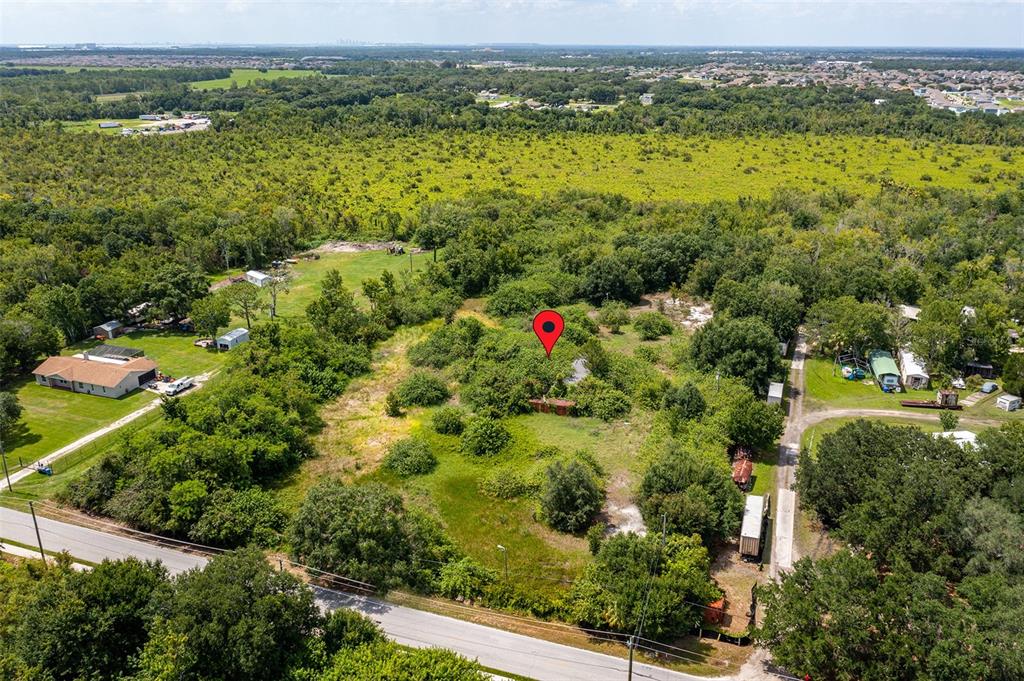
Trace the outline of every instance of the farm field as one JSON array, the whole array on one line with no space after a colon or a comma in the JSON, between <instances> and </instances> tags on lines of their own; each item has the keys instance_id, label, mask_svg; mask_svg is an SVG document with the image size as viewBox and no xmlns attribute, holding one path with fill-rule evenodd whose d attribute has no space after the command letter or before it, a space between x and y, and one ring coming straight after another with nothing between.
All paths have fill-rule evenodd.
<instances>
[{"instance_id":1,"label":"farm field","mask_svg":"<svg viewBox=\"0 0 1024 681\"><path fill-rule=\"evenodd\" d=\"M326 234L337 234L340 216L349 215L364 219L390 212L406 214L429 202L489 190L514 190L538 196L559 188L618 193L635 200L682 200L702 202L746 196L767 196L780 187L824 190L836 188L869 193L884 179L911 185L968 188L990 194L1014 185L1020 170L1000 147L943 145L870 137L819 137L798 135L720 139L663 135L488 133L451 132L353 139L340 132L325 132L313 138L269 128L255 133L233 130L204 135L183 135L159 144L94 143L87 137L67 136L58 147L79 162L54 173L19 165L11 165L1 189L14 195L28 190L57 200L86 193L99 184L107 188L110 200L150 206L170 197L201 203L214 201L224 209L245 212L294 205L302 219ZM18 147L39 143L36 133L5 138L11 158L22 154ZM124 183L122 170L126 167L147 168ZM259 150L239 151L255 144Z\"/></svg>"},{"instance_id":2,"label":"farm field","mask_svg":"<svg viewBox=\"0 0 1024 681\"><path fill-rule=\"evenodd\" d=\"M256 69L232 69L231 75L227 78L191 82L191 87L202 90L223 89L229 89L233 84L239 87L245 87L259 80L274 80L282 78L309 77L315 75L319 75L319 71L285 70L269 70L263 71Z\"/></svg>"},{"instance_id":3,"label":"farm field","mask_svg":"<svg viewBox=\"0 0 1024 681\"><path fill-rule=\"evenodd\" d=\"M192 343L200 337L196 334L173 331L137 331L111 339L110 344L143 349L146 355L156 361L161 371L175 377L192 376L219 368L227 360L228 354L195 347ZM61 354L75 354L99 344L95 339L78 343L65 349Z\"/></svg>"},{"instance_id":4,"label":"farm field","mask_svg":"<svg viewBox=\"0 0 1024 681\"><path fill-rule=\"evenodd\" d=\"M121 119L102 118L82 121L63 121L59 122L61 129L68 132L96 132L108 135L120 135L120 131L125 128L136 128L153 122L137 119L139 118ZM121 127L113 128L98 128L99 123L110 121L121 123Z\"/></svg>"},{"instance_id":5,"label":"farm field","mask_svg":"<svg viewBox=\"0 0 1024 681\"><path fill-rule=\"evenodd\" d=\"M95 101L99 103L122 101L130 96L141 96L147 93L139 90L134 92L125 92L95 95Z\"/></svg>"}]
</instances>

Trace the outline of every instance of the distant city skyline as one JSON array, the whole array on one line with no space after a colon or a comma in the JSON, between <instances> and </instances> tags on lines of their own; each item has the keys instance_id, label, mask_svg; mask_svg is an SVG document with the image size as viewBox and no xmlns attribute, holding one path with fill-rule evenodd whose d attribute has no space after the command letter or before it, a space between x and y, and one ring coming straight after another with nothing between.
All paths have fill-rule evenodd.
<instances>
[{"instance_id":1,"label":"distant city skyline","mask_svg":"<svg viewBox=\"0 0 1024 681\"><path fill-rule=\"evenodd\" d=\"M871 0L789 0L765 2L732 0L167 0L5 0L0 3L0 44L102 43L107 44L333 44L344 43L615 45L980 48L1024 48L1024 0L979 0L878 2Z\"/></svg>"}]
</instances>

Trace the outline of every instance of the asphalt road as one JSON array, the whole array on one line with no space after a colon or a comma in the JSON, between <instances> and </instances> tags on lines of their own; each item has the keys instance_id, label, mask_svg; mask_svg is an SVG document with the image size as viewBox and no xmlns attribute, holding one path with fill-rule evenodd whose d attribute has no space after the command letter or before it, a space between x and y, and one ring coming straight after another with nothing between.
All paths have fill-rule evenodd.
<instances>
[{"instance_id":1,"label":"asphalt road","mask_svg":"<svg viewBox=\"0 0 1024 681\"><path fill-rule=\"evenodd\" d=\"M316 587L317 602L326 609L345 607L356 609L377 621L386 633L397 642L416 647L438 647L453 650L490 668L542 681L599 681L626 677L627 660L559 644L402 606L397 606L372 598L358 597ZM95 530L53 520L38 516L43 546L48 551L66 551L76 558L92 562L129 557L162 561L172 574L205 565L206 558ZM37 545L30 514L0 507L0 540L7 538L29 546ZM662 681L707 681L707 677L699 677L635 662L633 672L635 678Z\"/></svg>"}]
</instances>

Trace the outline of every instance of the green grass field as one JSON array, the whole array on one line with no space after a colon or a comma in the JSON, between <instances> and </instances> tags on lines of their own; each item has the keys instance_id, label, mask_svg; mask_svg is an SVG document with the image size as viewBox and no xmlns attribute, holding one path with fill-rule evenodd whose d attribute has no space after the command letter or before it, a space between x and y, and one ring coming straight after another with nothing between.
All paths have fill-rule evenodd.
<instances>
[{"instance_id":1,"label":"green grass field","mask_svg":"<svg viewBox=\"0 0 1024 681\"><path fill-rule=\"evenodd\" d=\"M121 101L132 95L137 96L141 96L146 94L146 92L138 91L133 92L129 92L113 93L96 95L94 99L97 103L101 103Z\"/></svg>"},{"instance_id":2,"label":"green grass field","mask_svg":"<svg viewBox=\"0 0 1024 681\"><path fill-rule=\"evenodd\" d=\"M20 379L11 386L23 408L22 418L12 429L5 439L5 448L8 460L16 468L19 457L26 465L61 447L130 413L156 398L152 393L137 391L118 399L114 399L59 390L38 385L31 376Z\"/></svg>"},{"instance_id":3,"label":"green grass field","mask_svg":"<svg viewBox=\"0 0 1024 681\"><path fill-rule=\"evenodd\" d=\"M196 89L204 90L221 89L229 89L233 84L239 87L246 87L259 80L274 80L282 78L309 77L319 75L319 71L297 70L271 70L261 71L257 69L232 69L230 76L226 78L192 82L191 86Z\"/></svg>"},{"instance_id":4,"label":"green grass field","mask_svg":"<svg viewBox=\"0 0 1024 681\"><path fill-rule=\"evenodd\" d=\"M137 118L125 119L116 119L105 118L101 119L94 119L83 121L60 121L59 124L62 129L67 132L96 132L109 135L120 135L122 130L126 128L137 128L143 125L152 123L152 121L141 120ZM99 128L99 122L113 121L121 123L121 127L113 128Z\"/></svg>"},{"instance_id":5,"label":"green grass field","mask_svg":"<svg viewBox=\"0 0 1024 681\"><path fill-rule=\"evenodd\" d=\"M279 296L277 309L279 316L285 319L304 316L306 307L320 294L320 283L331 269L339 269L346 287L357 293L357 298L365 301L361 293L361 282L365 279L379 276L386 270L398 276L410 271L410 262L414 271L422 269L433 255L426 253L414 255L395 256L383 251L368 251L352 253L324 252L318 260L302 260L290 268L294 278L289 291Z\"/></svg>"},{"instance_id":6,"label":"green grass field","mask_svg":"<svg viewBox=\"0 0 1024 681\"><path fill-rule=\"evenodd\" d=\"M174 331L136 331L111 340L110 344L141 349L145 351L146 356L157 362L161 371L174 377L191 376L217 369L227 360L227 354L196 347L192 343L200 337L198 335ZM95 339L78 343L65 349L62 354L75 354L99 344Z\"/></svg>"}]
</instances>

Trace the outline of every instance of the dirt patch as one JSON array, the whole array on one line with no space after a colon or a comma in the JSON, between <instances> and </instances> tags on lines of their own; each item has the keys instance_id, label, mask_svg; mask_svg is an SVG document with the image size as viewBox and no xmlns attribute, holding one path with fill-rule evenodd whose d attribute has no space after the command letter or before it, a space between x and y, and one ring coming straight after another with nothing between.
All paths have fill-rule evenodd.
<instances>
[{"instance_id":1,"label":"dirt patch","mask_svg":"<svg viewBox=\"0 0 1024 681\"><path fill-rule=\"evenodd\" d=\"M613 476L608 486L605 506L603 510L604 519L608 526L608 535L632 532L642 535L646 534L646 527L639 509L632 499L630 478L628 472L620 471Z\"/></svg>"},{"instance_id":2,"label":"dirt patch","mask_svg":"<svg viewBox=\"0 0 1024 681\"><path fill-rule=\"evenodd\" d=\"M329 241L314 249L309 253L356 253L374 251L384 251L402 249L404 253L412 252L414 254L418 254L426 251L420 248L410 248L406 245L397 241L369 242L339 241ZM306 254L300 254L299 257Z\"/></svg>"},{"instance_id":3,"label":"dirt patch","mask_svg":"<svg viewBox=\"0 0 1024 681\"><path fill-rule=\"evenodd\" d=\"M743 560L738 551L738 544L730 542L722 548L712 564L711 575L719 586L725 593L725 616L721 628L730 633L741 633L749 629L750 621L748 617L752 600L752 586L768 580L768 571L759 570L757 564Z\"/></svg>"},{"instance_id":4,"label":"dirt patch","mask_svg":"<svg viewBox=\"0 0 1024 681\"><path fill-rule=\"evenodd\" d=\"M705 302L700 302L684 297L677 298L668 293L655 293L643 297L639 304L630 308L631 314L654 310L658 310L689 331L694 331L705 325L713 316L712 304Z\"/></svg>"}]
</instances>

